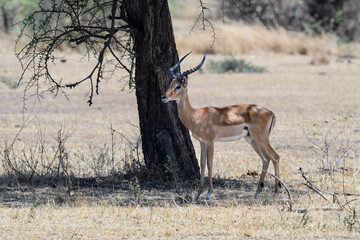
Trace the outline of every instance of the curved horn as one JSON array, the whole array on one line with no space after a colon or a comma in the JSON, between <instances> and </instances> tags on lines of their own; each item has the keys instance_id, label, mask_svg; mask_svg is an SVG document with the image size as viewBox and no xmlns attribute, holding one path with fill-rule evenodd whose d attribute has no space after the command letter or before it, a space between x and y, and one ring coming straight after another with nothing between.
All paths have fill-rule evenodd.
<instances>
[{"instance_id":1,"label":"curved horn","mask_svg":"<svg viewBox=\"0 0 360 240\"><path fill-rule=\"evenodd\" d=\"M206 57L207 52L206 50L203 58L200 64L196 67L188 70L182 73L181 74L179 77L179 79L182 79L183 77L188 75L200 69L202 66L204 62Z\"/></svg>"},{"instance_id":2,"label":"curved horn","mask_svg":"<svg viewBox=\"0 0 360 240\"><path fill-rule=\"evenodd\" d=\"M181 60L172 67L170 69L170 75L172 79L177 78L173 71L177 68L182 61L191 53L191 51L182 58L181 59Z\"/></svg>"}]
</instances>

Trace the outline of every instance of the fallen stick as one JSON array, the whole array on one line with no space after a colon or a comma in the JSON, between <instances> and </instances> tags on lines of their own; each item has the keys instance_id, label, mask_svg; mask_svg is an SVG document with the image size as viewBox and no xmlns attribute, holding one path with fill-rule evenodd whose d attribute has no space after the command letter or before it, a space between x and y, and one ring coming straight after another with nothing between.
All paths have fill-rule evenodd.
<instances>
[{"instance_id":1,"label":"fallen stick","mask_svg":"<svg viewBox=\"0 0 360 240\"><path fill-rule=\"evenodd\" d=\"M343 209L339 207L325 206L316 206L314 207L309 207L301 209L293 209L293 211L300 213L304 213L312 210L316 210L331 211L340 211Z\"/></svg>"},{"instance_id":2,"label":"fallen stick","mask_svg":"<svg viewBox=\"0 0 360 240\"><path fill-rule=\"evenodd\" d=\"M293 211L293 200L292 195L290 191L287 187L285 183L280 179L276 176L268 172L265 172L268 174L273 177L281 183L284 187L287 192L287 193L289 197L289 210L292 211Z\"/></svg>"},{"instance_id":3,"label":"fallen stick","mask_svg":"<svg viewBox=\"0 0 360 240\"><path fill-rule=\"evenodd\" d=\"M331 203L317 187L308 179L307 178L304 173L301 167L299 169L301 173L303 178L305 179L306 183L303 184L308 187L312 190L318 194L325 200L330 204L331 204Z\"/></svg>"}]
</instances>

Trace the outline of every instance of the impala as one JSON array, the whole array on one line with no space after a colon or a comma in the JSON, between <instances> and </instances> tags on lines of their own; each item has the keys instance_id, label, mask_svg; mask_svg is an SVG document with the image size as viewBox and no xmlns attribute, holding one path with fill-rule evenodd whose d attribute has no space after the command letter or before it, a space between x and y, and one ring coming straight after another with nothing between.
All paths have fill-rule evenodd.
<instances>
[{"instance_id":1,"label":"impala","mask_svg":"<svg viewBox=\"0 0 360 240\"><path fill-rule=\"evenodd\" d=\"M205 107L197 109L193 108L190 103L187 90L188 80L188 75L200 69L204 62L206 57L206 51L200 64L196 67L182 73L178 72L174 75L174 70L178 68L180 64L190 53L186 55L176 64L170 68L170 74L172 81L169 88L163 96L161 100L165 103L176 100L179 118L182 122L192 133L193 137L199 141L201 148L200 167L201 171L200 178L200 186L195 198L198 199L203 190L205 166L207 164L209 179L209 190L206 197L209 201L210 196L213 191L212 176L212 172L214 148L215 141L234 141L243 138L247 141L262 160L262 171L255 195L256 199L264 186L263 182L271 159L274 166L275 172L275 176L279 177L279 162L280 158L270 145L269 138L270 133L275 126L276 118L273 112L263 107L254 104L246 105L235 105L223 107ZM279 181L275 179L275 198L278 196L280 184Z\"/></svg>"}]
</instances>

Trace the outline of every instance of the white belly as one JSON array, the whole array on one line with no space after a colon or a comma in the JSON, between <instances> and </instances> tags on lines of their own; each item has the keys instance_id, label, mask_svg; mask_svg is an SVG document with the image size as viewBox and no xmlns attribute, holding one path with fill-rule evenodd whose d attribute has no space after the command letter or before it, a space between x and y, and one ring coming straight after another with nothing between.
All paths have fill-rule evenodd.
<instances>
[{"instance_id":1,"label":"white belly","mask_svg":"<svg viewBox=\"0 0 360 240\"><path fill-rule=\"evenodd\" d=\"M245 127L241 125L237 127L236 126L233 130L232 128L231 134L225 134L216 138L215 141L226 142L239 140L244 137L248 135L248 131L247 128L243 128Z\"/></svg>"}]
</instances>

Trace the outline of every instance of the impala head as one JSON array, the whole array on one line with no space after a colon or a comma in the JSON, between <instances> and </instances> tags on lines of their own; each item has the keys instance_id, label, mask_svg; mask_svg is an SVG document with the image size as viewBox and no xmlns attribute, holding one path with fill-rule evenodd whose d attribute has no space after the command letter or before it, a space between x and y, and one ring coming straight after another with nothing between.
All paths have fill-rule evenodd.
<instances>
[{"instance_id":1,"label":"impala head","mask_svg":"<svg viewBox=\"0 0 360 240\"><path fill-rule=\"evenodd\" d=\"M190 52L184 56L179 62L172 67L170 69L170 75L172 79L172 81L169 88L166 92L165 95L162 96L161 100L165 103L175 100L175 101L179 101L185 90L187 86L188 76L189 74L193 73L201 68L205 60L206 56L206 51L203 58L200 64L196 67L188 70L182 73L178 72L175 75L174 71L178 68L180 64L191 52Z\"/></svg>"}]
</instances>

